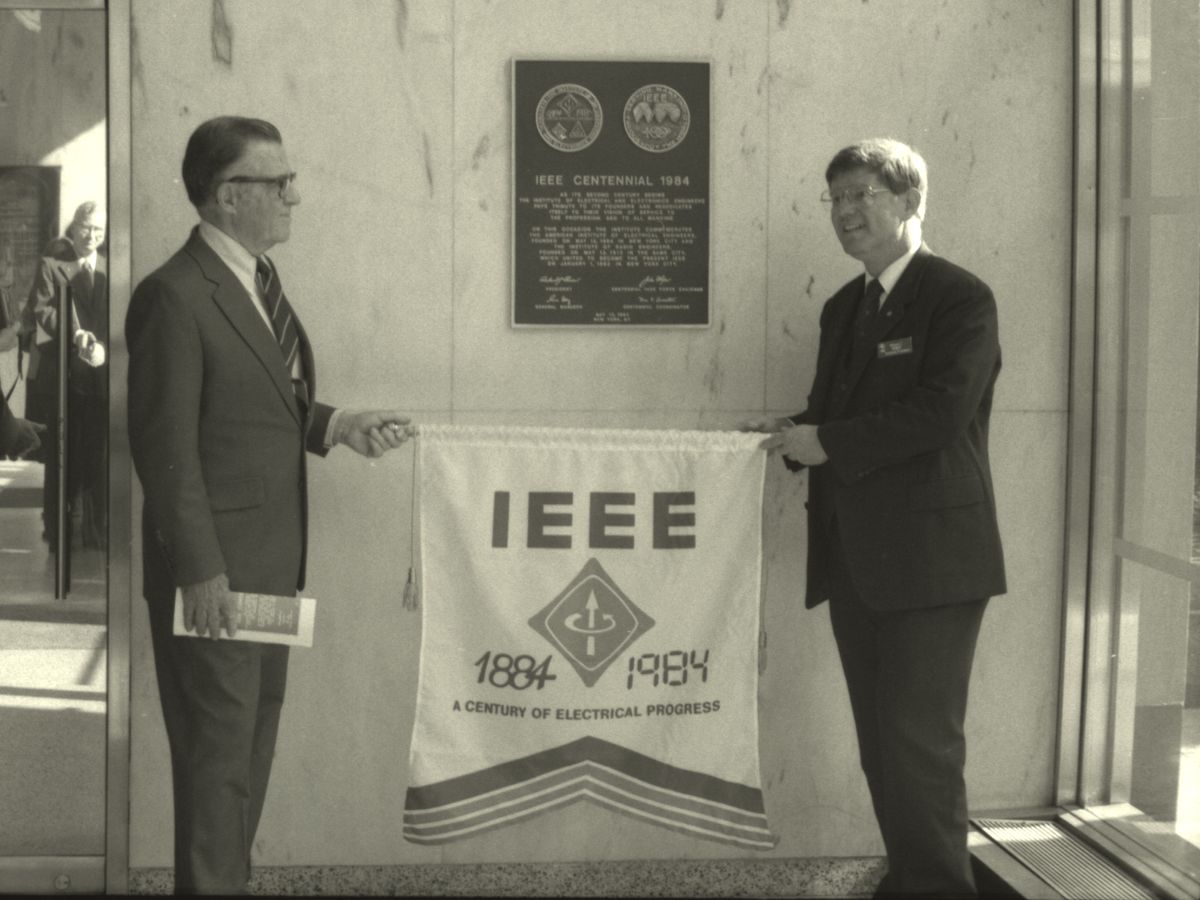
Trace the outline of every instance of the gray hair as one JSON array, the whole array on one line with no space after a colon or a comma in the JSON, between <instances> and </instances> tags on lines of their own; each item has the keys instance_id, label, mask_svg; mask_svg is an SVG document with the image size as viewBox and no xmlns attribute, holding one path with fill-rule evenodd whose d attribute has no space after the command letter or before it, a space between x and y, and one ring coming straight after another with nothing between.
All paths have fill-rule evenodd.
<instances>
[{"instance_id":1,"label":"gray hair","mask_svg":"<svg viewBox=\"0 0 1200 900\"><path fill-rule=\"evenodd\" d=\"M825 177L828 184L836 176L855 169L865 168L879 175L893 193L902 194L911 189L920 191L921 199L917 214L918 219L924 219L928 185L928 175L926 162L919 152L906 144L890 138L872 138L859 141L838 151L827 166Z\"/></svg>"},{"instance_id":2,"label":"gray hair","mask_svg":"<svg viewBox=\"0 0 1200 900\"><path fill-rule=\"evenodd\" d=\"M76 209L70 224L72 226L80 224L86 219L97 215L104 216L104 209L97 201L89 200L80 204Z\"/></svg>"}]
</instances>

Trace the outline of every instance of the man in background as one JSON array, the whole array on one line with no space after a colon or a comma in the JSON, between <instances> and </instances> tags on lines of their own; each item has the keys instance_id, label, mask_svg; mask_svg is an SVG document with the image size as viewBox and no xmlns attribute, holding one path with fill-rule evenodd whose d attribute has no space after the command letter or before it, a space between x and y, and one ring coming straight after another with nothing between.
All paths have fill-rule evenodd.
<instances>
[{"instance_id":1,"label":"man in background","mask_svg":"<svg viewBox=\"0 0 1200 900\"><path fill-rule=\"evenodd\" d=\"M782 453L790 469L809 469L807 607L830 601L830 617L851 701L861 760L887 854L888 869L878 895L969 896L975 892L967 844L964 723L971 666L987 599L1007 590L988 454L988 424L1000 359L996 305L986 283L933 253L921 240L928 180L925 162L913 149L893 140L861 141L838 152L825 170L828 189L824 196L842 249L866 269L835 293L822 309L817 366L806 410L787 419L749 424L774 433L762 446Z\"/></svg>"},{"instance_id":2,"label":"man in background","mask_svg":"<svg viewBox=\"0 0 1200 900\"><path fill-rule=\"evenodd\" d=\"M59 485L57 419L58 415L60 314L63 303L71 310L66 333L71 343L68 352L66 430L67 467L66 504L68 540L73 534L78 520L82 545L102 550L106 545L108 424L108 310L107 265L101 250L105 235L106 217L103 209L95 200L79 204L64 236L54 239L44 251L23 313L21 329L29 356L25 415L47 426L44 445L43 534L53 550L57 548L57 514Z\"/></svg>"},{"instance_id":3,"label":"man in background","mask_svg":"<svg viewBox=\"0 0 1200 900\"><path fill-rule=\"evenodd\" d=\"M306 452L322 456L341 443L370 458L401 445L415 430L400 412L336 410L318 401L312 348L266 251L289 238L291 213L301 199L277 128L260 119L223 116L203 122L189 138L182 165L183 182L201 220L180 250L136 287L125 323L129 350L129 431L133 460L144 490L143 573L160 696L171 751L174 794L176 891L238 894L248 887L251 851L267 788L286 682L288 647L218 638L222 627L231 638L237 631L236 591L294 597L304 584L308 527ZM177 589L185 627L208 639L172 635L172 620Z\"/></svg>"},{"instance_id":4,"label":"man in background","mask_svg":"<svg viewBox=\"0 0 1200 900\"><path fill-rule=\"evenodd\" d=\"M20 335L21 309L12 291L15 281L15 267L13 262L11 245L0 239L0 354L17 348Z\"/></svg>"}]
</instances>

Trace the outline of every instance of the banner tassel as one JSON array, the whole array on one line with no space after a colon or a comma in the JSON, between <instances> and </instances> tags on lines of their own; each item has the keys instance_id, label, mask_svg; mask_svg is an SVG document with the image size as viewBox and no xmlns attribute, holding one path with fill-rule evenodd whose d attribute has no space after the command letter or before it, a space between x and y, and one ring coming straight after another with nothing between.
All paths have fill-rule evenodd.
<instances>
[{"instance_id":1,"label":"banner tassel","mask_svg":"<svg viewBox=\"0 0 1200 900\"><path fill-rule=\"evenodd\" d=\"M414 440L412 471L412 483L410 499L410 565L408 569L407 579L402 592L402 606L405 610L414 612L420 609L419 590L414 578L414 568L411 562L415 562L417 545L416 538L416 519L415 512L417 504L417 480L416 476L417 460L417 454L415 443L419 438L419 433Z\"/></svg>"},{"instance_id":2,"label":"banner tassel","mask_svg":"<svg viewBox=\"0 0 1200 900\"><path fill-rule=\"evenodd\" d=\"M408 572L407 580L403 590L403 597L402 604L404 608L409 611L415 611L419 609L419 597L417 587L414 581L413 574L413 569L410 565Z\"/></svg>"}]
</instances>

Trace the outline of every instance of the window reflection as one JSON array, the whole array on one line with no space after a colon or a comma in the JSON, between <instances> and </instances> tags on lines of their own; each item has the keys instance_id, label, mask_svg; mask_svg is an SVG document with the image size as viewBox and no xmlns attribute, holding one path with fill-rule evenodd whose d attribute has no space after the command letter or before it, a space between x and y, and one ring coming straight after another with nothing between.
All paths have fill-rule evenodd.
<instances>
[{"instance_id":1,"label":"window reflection","mask_svg":"<svg viewBox=\"0 0 1200 900\"><path fill-rule=\"evenodd\" d=\"M26 318L46 256L56 253L80 203L95 201L102 210L106 200L106 34L104 10L0 9L0 385L14 414L42 423L65 441L43 440L41 452L20 460L0 459L0 756L6 768L0 786L0 857L103 856L105 849L107 522L107 368L86 364L75 342L79 328L108 343L107 287L95 276L100 266L76 279L77 271L52 297L67 331L66 366L57 367L60 335L52 328L39 331ZM71 243L69 268L97 248ZM36 385L38 368L44 374L58 367L67 375L60 391L56 376ZM76 471L71 471L71 438L86 445L74 451ZM58 401L86 395L88 404ZM98 290L83 294L84 281Z\"/></svg>"},{"instance_id":2,"label":"window reflection","mask_svg":"<svg viewBox=\"0 0 1200 900\"><path fill-rule=\"evenodd\" d=\"M1122 395L1117 443L1120 448L1117 552L1119 559L1118 671L1113 714L1113 800L1127 800L1144 815L1139 827L1149 837L1174 833L1200 846L1200 567L1200 444L1200 162L1200 8L1194 0L1119 0L1125 32L1119 47L1129 65L1125 68L1122 124L1128 176L1122 205L1124 284L1113 285L1123 324L1120 366Z\"/></svg>"}]
</instances>

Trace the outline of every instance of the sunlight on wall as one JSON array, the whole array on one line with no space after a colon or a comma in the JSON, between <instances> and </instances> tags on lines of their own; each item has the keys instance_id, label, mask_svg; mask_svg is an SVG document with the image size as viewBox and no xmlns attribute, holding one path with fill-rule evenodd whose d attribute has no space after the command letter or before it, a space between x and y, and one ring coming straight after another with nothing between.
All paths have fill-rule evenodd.
<instances>
[{"instance_id":1,"label":"sunlight on wall","mask_svg":"<svg viewBox=\"0 0 1200 900\"><path fill-rule=\"evenodd\" d=\"M47 154L38 161L38 165L57 165L62 167L60 214L60 234L70 222L76 208L85 201L94 200L106 205L106 161L107 122L103 119L62 146Z\"/></svg>"}]
</instances>

